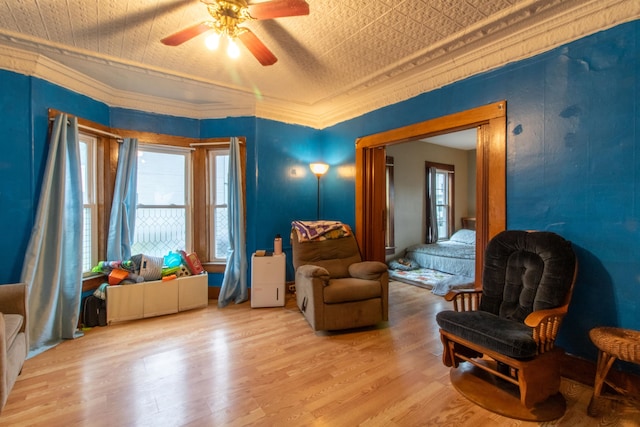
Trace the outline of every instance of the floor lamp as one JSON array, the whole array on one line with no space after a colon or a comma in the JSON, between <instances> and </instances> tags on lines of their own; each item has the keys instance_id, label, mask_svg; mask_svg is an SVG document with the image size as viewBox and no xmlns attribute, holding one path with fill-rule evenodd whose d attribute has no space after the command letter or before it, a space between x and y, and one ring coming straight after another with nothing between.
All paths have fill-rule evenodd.
<instances>
[{"instance_id":1,"label":"floor lamp","mask_svg":"<svg viewBox=\"0 0 640 427\"><path fill-rule=\"evenodd\" d=\"M325 174L329 170L329 165L324 163L312 163L309 165L312 172L316 175L317 179L317 219L320 220L320 180L321 176Z\"/></svg>"}]
</instances>

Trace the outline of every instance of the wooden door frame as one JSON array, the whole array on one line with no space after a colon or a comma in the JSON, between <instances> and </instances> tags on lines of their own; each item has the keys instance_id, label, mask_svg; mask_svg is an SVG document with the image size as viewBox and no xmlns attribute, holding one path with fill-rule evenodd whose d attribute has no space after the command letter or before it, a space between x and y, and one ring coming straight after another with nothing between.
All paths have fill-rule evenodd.
<instances>
[{"instance_id":1,"label":"wooden door frame","mask_svg":"<svg viewBox=\"0 0 640 427\"><path fill-rule=\"evenodd\" d=\"M369 196L382 190L375 187L372 177L385 172L374 170L379 166L369 160L370 150L383 149L388 146L467 129L478 128L476 159L477 163L476 184L476 285L481 284L481 277L484 249L490 238L506 228L506 100L375 134L356 139L356 174L355 233L364 259L384 261L384 230L377 226L378 218L386 219L386 207L377 202L379 198Z\"/></svg>"}]
</instances>

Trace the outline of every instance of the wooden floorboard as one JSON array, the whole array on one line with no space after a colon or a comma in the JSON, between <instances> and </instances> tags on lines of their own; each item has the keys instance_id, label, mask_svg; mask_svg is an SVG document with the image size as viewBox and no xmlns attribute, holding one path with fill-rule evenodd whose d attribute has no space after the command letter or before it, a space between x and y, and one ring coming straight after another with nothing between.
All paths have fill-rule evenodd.
<instances>
[{"instance_id":1,"label":"wooden floorboard","mask_svg":"<svg viewBox=\"0 0 640 427\"><path fill-rule=\"evenodd\" d=\"M378 327L335 333L314 333L296 308L293 296L289 294L285 307L253 309L246 303L218 309L212 300L208 308L91 329L81 338L66 342L27 361L0 417L0 426L353 426L526 426L539 424L509 419L489 412L469 402L450 385L449 369L441 364L441 345L434 317L437 312L450 307L448 303L428 290L398 282L390 284L389 322ZM585 413L593 389L563 378L562 391L568 402L568 411L562 419L542 425L552 426L640 426L640 415L637 410L614 407L610 415L597 419L589 418Z\"/></svg>"}]
</instances>

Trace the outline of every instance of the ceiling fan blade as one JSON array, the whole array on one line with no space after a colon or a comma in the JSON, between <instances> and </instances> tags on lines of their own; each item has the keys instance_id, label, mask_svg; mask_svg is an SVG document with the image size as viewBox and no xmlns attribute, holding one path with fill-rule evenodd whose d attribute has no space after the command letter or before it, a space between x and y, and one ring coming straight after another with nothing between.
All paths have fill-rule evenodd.
<instances>
[{"instance_id":1,"label":"ceiling fan blade","mask_svg":"<svg viewBox=\"0 0 640 427\"><path fill-rule=\"evenodd\" d=\"M207 31L211 29L211 28L206 22L202 22L186 28L162 39L161 42L166 45L173 46L177 46Z\"/></svg>"},{"instance_id":2,"label":"ceiling fan blade","mask_svg":"<svg viewBox=\"0 0 640 427\"><path fill-rule=\"evenodd\" d=\"M259 20L270 19L284 17L308 15L309 13L309 5L303 0L276 0L267 2L253 4L248 6L249 12L252 17Z\"/></svg>"},{"instance_id":3,"label":"ceiling fan blade","mask_svg":"<svg viewBox=\"0 0 640 427\"><path fill-rule=\"evenodd\" d=\"M277 60L274 54L259 40L255 34L248 29L243 28L245 31L238 35L238 38L245 46L256 58L263 66L273 65Z\"/></svg>"}]
</instances>

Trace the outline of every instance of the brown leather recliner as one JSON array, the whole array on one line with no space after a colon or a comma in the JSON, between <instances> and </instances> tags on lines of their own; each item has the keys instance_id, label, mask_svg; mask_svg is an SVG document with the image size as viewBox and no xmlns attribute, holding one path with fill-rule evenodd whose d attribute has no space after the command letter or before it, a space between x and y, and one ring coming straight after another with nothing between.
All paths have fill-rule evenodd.
<instances>
[{"instance_id":1,"label":"brown leather recliner","mask_svg":"<svg viewBox=\"0 0 640 427\"><path fill-rule=\"evenodd\" d=\"M388 273L386 264L375 261L362 261L357 242L352 233L345 237L323 240L299 241L296 233L293 229L291 235L297 304L313 330L340 330L374 325L388 320Z\"/></svg>"},{"instance_id":2,"label":"brown leather recliner","mask_svg":"<svg viewBox=\"0 0 640 427\"><path fill-rule=\"evenodd\" d=\"M24 283L18 284L0 285L0 412L4 407L8 396L21 370L28 353L27 322L27 289Z\"/></svg>"}]
</instances>

